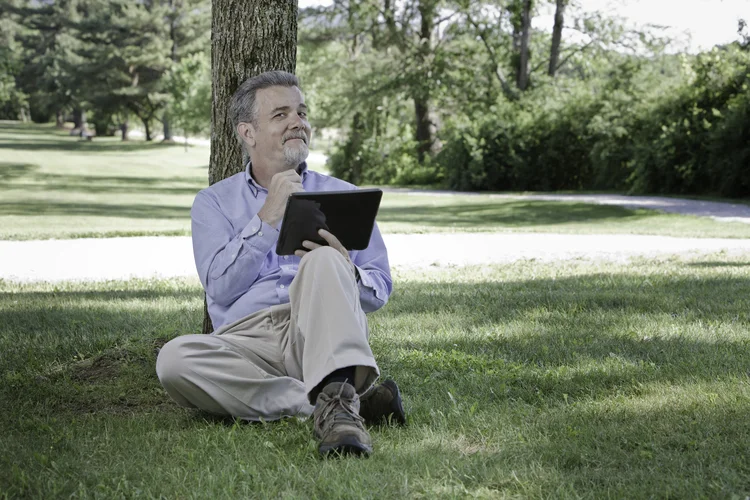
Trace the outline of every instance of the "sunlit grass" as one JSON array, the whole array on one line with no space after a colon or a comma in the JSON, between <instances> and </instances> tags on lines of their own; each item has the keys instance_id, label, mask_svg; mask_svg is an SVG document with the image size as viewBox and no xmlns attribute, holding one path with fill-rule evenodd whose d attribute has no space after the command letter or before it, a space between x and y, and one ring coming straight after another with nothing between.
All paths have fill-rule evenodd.
<instances>
[{"instance_id":1,"label":"sunlit grass","mask_svg":"<svg viewBox=\"0 0 750 500\"><path fill-rule=\"evenodd\" d=\"M629 498L670 497L743 498L750 494L750 378L750 260L718 254L694 259L637 260L628 264L580 261L545 264L532 261L453 270L395 271L395 295L384 309L370 316L372 347L385 376L394 377L402 387L410 420L407 428L374 429L375 455L369 459L320 460L316 455L310 423L295 420L265 425L230 425L175 406L161 389L153 371L157 348L170 338L200 329L203 308L200 284L196 280L134 281L101 283L23 284L0 282L0 426L0 490L12 497L135 496L178 498L299 497L546 497Z\"/></svg>"},{"instance_id":2,"label":"sunlit grass","mask_svg":"<svg viewBox=\"0 0 750 500\"><path fill-rule=\"evenodd\" d=\"M190 235L190 208L196 193L207 185L209 154L208 146L191 146L186 153L181 144L169 145L134 140L124 143L117 138L97 138L90 142L71 137L51 126L29 125L0 121L0 239L32 239L148 235ZM710 219L600 205L566 202L500 199L485 195L416 195L388 192L384 196L378 219L381 230L392 233L460 232L497 232L620 233L702 237L750 238L750 224L718 222ZM324 170L317 159L309 167Z\"/></svg>"}]
</instances>

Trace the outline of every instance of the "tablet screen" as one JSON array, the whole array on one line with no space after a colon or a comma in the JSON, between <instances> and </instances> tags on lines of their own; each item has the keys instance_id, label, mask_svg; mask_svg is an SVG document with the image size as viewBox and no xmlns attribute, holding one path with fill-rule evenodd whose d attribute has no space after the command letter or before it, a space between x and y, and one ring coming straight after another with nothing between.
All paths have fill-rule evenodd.
<instances>
[{"instance_id":1,"label":"tablet screen","mask_svg":"<svg viewBox=\"0 0 750 500\"><path fill-rule=\"evenodd\" d=\"M277 255L291 255L298 249L304 249L301 241L308 240L323 244L327 244L316 232L321 228L326 229L338 238L348 250L361 250L367 248L374 225L382 195L381 189L362 189L360 190L317 192L301 192L292 194L288 200L276 250Z\"/></svg>"}]
</instances>

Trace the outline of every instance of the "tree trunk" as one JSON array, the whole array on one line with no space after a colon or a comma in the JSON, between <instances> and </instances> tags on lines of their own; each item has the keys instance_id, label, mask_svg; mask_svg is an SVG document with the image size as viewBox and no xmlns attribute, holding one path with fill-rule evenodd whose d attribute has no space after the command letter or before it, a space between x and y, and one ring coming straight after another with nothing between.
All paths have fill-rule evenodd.
<instances>
[{"instance_id":1,"label":"tree trunk","mask_svg":"<svg viewBox=\"0 0 750 500\"><path fill-rule=\"evenodd\" d=\"M418 97L414 99L416 119L416 132L415 136L418 144L417 148L418 160L420 164L424 163L424 159L433 152L433 146L435 142L434 133L434 128L431 122L430 106L428 98Z\"/></svg>"},{"instance_id":2,"label":"tree trunk","mask_svg":"<svg viewBox=\"0 0 750 500\"><path fill-rule=\"evenodd\" d=\"M518 58L517 81L517 86L519 90L523 91L527 89L529 81L530 40L531 22L531 16L532 0L522 0L520 43Z\"/></svg>"},{"instance_id":3,"label":"tree trunk","mask_svg":"<svg viewBox=\"0 0 750 500\"><path fill-rule=\"evenodd\" d=\"M170 120L169 113L165 111L163 115L163 120L162 118L163 126L163 141L173 141L173 137L171 128L170 124Z\"/></svg>"},{"instance_id":4,"label":"tree trunk","mask_svg":"<svg viewBox=\"0 0 750 500\"><path fill-rule=\"evenodd\" d=\"M432 34L434 27L435 5L434 0L420 0L418 8L421 17L420 28L420 45L417 52L417 61L423 74L422 81L418 83L414 97L416 124L415 137L417 144L418 161L421 165L427 156L432 153L435 141L434 136L434 130L430 118L430 82L431 78L428 60L429 56L432 51Z\"/></svg>"},{"instance_id":5,"label":"tree trunk","mask_svg":"<svg viewBox=\"0 0 750 500\"><path fill-rule=\"evenodd\" d=\"M549 64L548 73L549 76L554 77L556 73L558 66L562 33L564 21L564 12L567 4L567 0L556 0L556 9L555 13Z\"/></svg>"},{"instance_id":6,"label":"tree trunk","mask_svg":"<svg viewBox=\"0 0 750 500\"><path fill-rule=\"evenodd\" d=\"M148 141L152 141L152 139L150 127L150 121L145 119L141 120L144 126L145 132L145 140Z\"/></svg>"},{"instance_id":7,"label":"tree trunk","mask_svg":"<svg viewBox=\"0 0 750 500\"><path fill-rule=\"evenodd\" d=\"M176 29L175 26L177 14L176 13L176 9L173 0L169 0L168 4L169 6L169 34L171 42L170 53L170 58L174 66L177 61L177 45L175 33ZM163 125L163 141L173 141L173 138L170 123L169 111L168 110L164 112L162 121Z\"/></svg>"},{"instance_id":8,"label":"tree trunk","mask_svg":"<svg viewBox=\"0 0 750 500\"><path fill-rule=\"evenodd\" d=\"M85 127L86 121L85 112L79 106L74 109L74 129L80 129Z\"/></svg>"},{"instance_id":9,"label":"tree trunk","mask_svg":"<svg viewBox=\"0 0 750 500\"><path fill-rule=\"evenodd\" d=\"M59 110L57 110L56 115L56 128L63 128L64 126L64 115L63 111Z\"/></svg>"},{"instance_id":10,"label":"tree trunk","mask_svg":"<svg viewBox=\"0 0 750 500\"><path fill-rule=\"evenodd\" d=\"M126 120L122 122L121 127L121 135L122 141L127 141L128 139L129 125L128 120Z\"/></svg>"},{"instance_id":11,"label":"tree trunk","mask_svg":"<svg viewBox=\"0 0 750 500\"><path fill-rule=\"evenodd\" d=\"M248 78L270 70L295 71L296 63L298 2L294 0L281 1L275 0L213 0L212 5L212 39L211 43L212 79L212 119L209 176L209 185L242 171L242 154L227 114L229 100L239 85ZM208 333L214 330L206 310L204 317L203 332Z\"/></svg>"}]
</instances>

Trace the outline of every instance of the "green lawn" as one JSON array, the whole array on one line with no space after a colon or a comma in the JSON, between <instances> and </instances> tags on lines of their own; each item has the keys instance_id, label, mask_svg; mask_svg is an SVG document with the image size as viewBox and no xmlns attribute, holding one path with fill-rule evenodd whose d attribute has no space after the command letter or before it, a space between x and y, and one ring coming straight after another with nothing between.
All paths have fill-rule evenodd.
<instances>
[{"instance_id":1,"label":"green lawn","mask_svg":"<svg viewBox=\"0 0 750 500\"><path fill-rule=\"evenodd\" d=\"M717 254L699 259L640 260L630 264L521 262L510 265L442 271L396 273L396 293L386 308L370 316L373 348L385 375L397 378L403 390L410 419L409 427L374 430L375 454L369 459L319 459L308 422L293 420L271 424L230 424L176 407L160 387L153 371L157 348L175 335L198 331L203 311L200 284L190 280L22 285L0 281L0 490L0 497L60 498L65 497L264 498L542 497L547 498L744 498L750 494L750 261Z\"/></svg>"},{"instance_id":2,"label":"green lawn","mask_svg":"<svg viewBox=\"0 0 750 500\"><path fill-rule=\"evenodd\" d=\"M169 235L188 235L190 230L189 211L195 194L207 184L208 147L191 146L186 153L182 145L165 145L135 140L125 143L116 138L97 138L90 142L83 141L47 126L0 122L0 239L33 239L164 234ZM494 199L484 195L462 196L412 195L386 192L378 219L383 232L446 232L491 231L593 233L622 233L706 237L750 237L750 225L738 223L721 223L708 219L588 204ZM310 165L320 170L323 165Z\"/></svg>"}]
</instances>

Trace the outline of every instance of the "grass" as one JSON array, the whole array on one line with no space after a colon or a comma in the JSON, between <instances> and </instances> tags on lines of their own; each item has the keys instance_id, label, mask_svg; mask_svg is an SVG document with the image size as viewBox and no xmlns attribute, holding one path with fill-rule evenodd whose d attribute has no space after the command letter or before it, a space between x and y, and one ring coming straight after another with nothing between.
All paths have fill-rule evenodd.
<instances>
[{"instance_id":1,"label":"grass","mask_svg":"<svg viewBox=\"0 0 750 500\"><path fill-rule=\"evenodd\" d=\"M139 141L122 142L117 138L96 138L93 142L81 141L49 126L0 121L0 240L15 240L142 235L188 235L190 231L189 211L195 194L207 184L209 147L191 146L186 154L181 144L169 145ZM494 199L486 195L441 196L385 193L378 220L382 231L405 233L486 231L647 234L678 236L750 238L750 224L720 223L710 219L592 204ZM310 165L319 170L322 165Z\"/></svg>"},{"instance_id":2,"label":"grass","mask_svg":"<svg viewBox=\"0 0 750 500\"><path fill-rule=\"evenodd\" d=\"M409 427L373 430L376 452L370 459L321 460L316 456L310 422L293 420L270 424L231 424L176 407L160 387L153 371L157 348L173 336L198 330L202 316L201 285L192 280L43 284L0 283L0 427L0 497L102 497L231 498L244 497L391 498L395 497L744 498L750 494L750 375L750 261L718 254L706 257L639 260L626 264L574 261L552 264L529 261L500 266L395 272L396 293L384 309L370 316L373 348L384 374L400 381L410 419Z\"/></svg>"}]
</instances>

